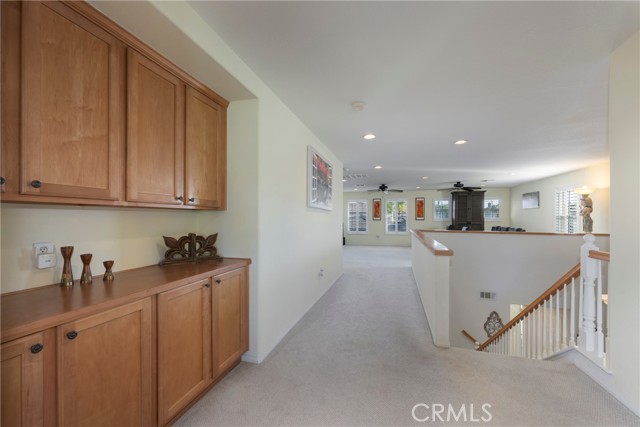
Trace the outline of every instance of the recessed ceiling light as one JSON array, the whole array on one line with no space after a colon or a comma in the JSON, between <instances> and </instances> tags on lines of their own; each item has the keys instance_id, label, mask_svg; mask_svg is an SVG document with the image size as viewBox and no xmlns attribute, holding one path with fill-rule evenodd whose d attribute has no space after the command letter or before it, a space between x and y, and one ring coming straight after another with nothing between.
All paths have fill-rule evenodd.
<instances>
[{"instance_id":1,"label":"recessed ceiling light","mask_svg":"<svg viewBox=\"0 0 640 427\"><path fill-rule=\"evenodd\" d=\"M420 186L416 186L416 189L420 189L421 187Z\"/></svg>"},{"instance_id":2,"label":"recessed ceiling light","mask_svg":"<svg viewBox=\"0 0 640 427\"><path fill-rule=\"evenodd\" d=\"M510 175L513 176L517 175L517 173L515 172L511 172Z\"/></svg>"},{"instance_id":3,"label":"recessed ceiling light","mask_svg":"<svg viewBox=\"0 0 640 427\"><path fill-rule=\"evenodd\" d=\"M479 186L483 187L486 187L486 184L482 184Z\"/></svg>"},{"instance_id":4,"label":"recessed ceiling light","mask_svg":"<svg viewBox=\"0 0 640 427\"><path fill-rule=\"evenodd\" d=\"M346 179L342 179L342 182L346 182L348 180Z\"/></svg>"},{"instance_id":5,"label":"recessed ceiling light","mask_svg":"<svg viewBox=\"0 0 640 427\"><path fill-rule=\"evenodd\" d=\"M381 165L377 165L373 167L376 169L382 169L382 166Z\"/></svg>"},{"instance_id":6,"label":"recessed ceiling light","mask_svg":"<svg viewBox=\"0 0 640 427\"><path fill-rule=\"evenodd\" d=\"M429 177L427 176L423 176L422 179L425 180L429 179Z\"/></svg>"},{"instance_id":7,"label":"recessed ceiling light","mask_svg":"<svg viewBox=\"0 0 640 427\"><path fill-rule=\"evenodd\" d=\"M354 188L354 191L358 191L358 188Z\"/></svg>"},{"instance_id":8,"label":"recessed ceiling light","mask_svg":"<svg viewBox=\"0 0 640 427\"><path fill-rule=\"evenodd\" d=\"M366 140L371 140L376 138L376 135L371 133L367 133L369 134L366 134L362 137Z\"/></svg>"},{"instance_id":9,"label":"recessed ceiling light","mask_svg":"<svg viewBox=\"0 0 640 427\"><path fill-rule=\"evenodd\" d=\"M353 101L351 105L353 111L361 111L363 110L365 105L364 102L358 101Z\"/></svg>"},{"instance_id":10,"label":"recessed ceiling light","mask_svg":"<svg viewBox=\"0 0 640 427\"><path fill-rule=\"evenodd\" d=\"M459 140L458 140L453 143L456 145L462 145L467 143L469 141L465 140L461 140L463 139Z\"/></svg>"}]
</instances>

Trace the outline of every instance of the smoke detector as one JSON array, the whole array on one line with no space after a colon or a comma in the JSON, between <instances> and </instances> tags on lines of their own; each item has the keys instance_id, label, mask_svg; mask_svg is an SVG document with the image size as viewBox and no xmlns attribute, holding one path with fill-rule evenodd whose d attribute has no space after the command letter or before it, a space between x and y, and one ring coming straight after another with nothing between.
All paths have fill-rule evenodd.
<instances>
[{"instance_id":1,"label":"smoke detector","mask_svg":"<svg viewBox=\"0 0 640 427\"><path fill-rule=\"evenodd\" d=\"M358 101L354 101L351 105L353 111L361 111L363 110L365 105L364 102Z\"/></svg>"}]
</instances>

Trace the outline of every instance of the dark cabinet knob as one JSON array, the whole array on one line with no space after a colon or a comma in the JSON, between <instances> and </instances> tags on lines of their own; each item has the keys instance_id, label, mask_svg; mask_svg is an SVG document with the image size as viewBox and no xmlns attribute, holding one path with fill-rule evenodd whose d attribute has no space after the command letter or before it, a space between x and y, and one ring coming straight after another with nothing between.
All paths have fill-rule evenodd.
<instances>
[{"instance_id":1,"label":"dark cabinet knob","mask_svg":"<svg viewBox=\"0 0 640 427\"><path fill-rule=\"evenodd\" d=\"M0 185L4 185L6 181L5 178L0 176Z\"/></svg>"},{"instance_id":2,"label":"dark cabinet knob","mask_svg":"<svg viewBox=\"0 0 640 427\"><path fill-rule=\"evenodd\" d=\"M222 283L221 282L221 279L217 279L214 281L218 284Z\"/></svg>"},{"instance_id":3,"label":"dark cabinet knob","mask_svg":"<svg viewBox=\"0 0 640 427\"><path fill-rule=\"evenodd\" d=\"M71 340L75 339L78 335L78 333L74 330L69 332L66 335L69 340Z\"/></svg>"},{"instance_id":4,"label":"dark cabinet knob","mask_svg":"<svg viewBox=\"0 0 640 427\"><path fill-rule=\"evenodd\" d=\"M35 188L39 188L43 185L42 184L39 180L34 180L31 182L31 186Z\"/></svg>"},{"instance_id":5,"label":"dark cabinet knob","mask_svg":"<svg viewBox=\"0 0 640 427\"><path fill-rule=\"evenodd\" d=\"M183 200L183 196L177 196L175 199L179 201L182 201Z\"/></svg>"},{"instance_id":6,"label":"dark cabinet knob","mask_svg":"<svg viewBox=\"0 0 640 427\"><path fill-rule=\"evenodd\" d=\"M211 287L210 283L206 283L205 286L205 288L210 288Z\"/></svg>"},{"instance_id":7,"label":"dark cabinet knob","mask_svg":"<svg viewBox=\"0 0 640 427\"><path fill-rule=\"evenodd\" d=\"M43 345L39 343L32 346L31 345L30 351L31 349L31 353L36 354L43 350Z\"/></svg>"},{"instance_id":8,"label":"dark cabinet knob","mask_svg":"<svg viewBox=\"0 0 640 427\"><path fill-rule=\"evenodd\" d=\"M193 203L195 200L195 199L196 198L192 197L188 199L188 201Z\"/></svg>"}]
</instances>

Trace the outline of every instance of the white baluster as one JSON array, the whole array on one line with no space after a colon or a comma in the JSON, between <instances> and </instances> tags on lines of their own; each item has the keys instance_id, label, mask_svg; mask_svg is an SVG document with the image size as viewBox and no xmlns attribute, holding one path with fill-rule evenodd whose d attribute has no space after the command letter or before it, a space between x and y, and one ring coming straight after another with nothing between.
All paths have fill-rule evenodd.
<instances>
[{"instance_id":1,"label":"white baluster","mask_svg":"<svg viewBox=\"0 0 640 427\"><path fill-rule=\"evenodd\" d=\"M575 287L575 278L571 278L571 297L570 308L571 312L570 323L570 329L569 346L573 348L576 344L575 337L576 332L575 331L575 325L576 313L575 309L576 304L575 303L576 297L575 292L576 294Z\"/></svg>"},{"instance_id":2,"label":"white baluster","mask_svg":"<svg viewBox=\"0 0 640 427\"><path fill-rule=\"evenodd\" d=\"M531 313L529 313L524 319L524 331L525 331L524 335L526 338L524 341L524 351L525 349L524 355L527 359L531 359L531 345L530 341L531 337Z\"/></svg>"},{"instance_id":3,"label":"white baluster","mask_svg":"<svg viewBox=\"0 0 640 427\"><path fill-rule=\"evenodd\" d=\"M565 283L563 290L563 306L562 329L562 340L561 349L565 349L567 346L567 301L568 283Z\"/></svg>"},{"instance_id":4,"label":"white baluster","mask_svg":"<svg viewBox=\"0 0 640 427\"><path fill-rule=\"evenodd\" d=\"M596 238L591 234L586 234L583 238L585 242L581 247L581 269L583 288L583 296L582 317L580 325L580 333L578 341L578 345L585 351L591 352L595 351L596 329L596 289L595 291L597 277L596 260L589 258L589 250L599 250L593 243Z\"/></svg>"},{"instance_id":5,"label":"white baluster","mask_svg":"<svg viewBox=\"0 0 640 427\"><path fill-rule=\"evenodd\" d=\"M540 317L541 312L540 311L540 306L537 306L535 311L536 315L535 319L536 335L536 359L541 359L542 357L542 349L541 345L542 343L542 339L540 338L542 335L540 330L542 329L541 324L542 324L542 320Z\"/></svg>"},{"instance_id":6,"label":"white baluster","mask_svg":"<svg viewBox=\"0 0 640 427\"><path fill-rule=\"evenodd\" d=\"M597 331L596 330L597 344L597 353L599 358L604 358L604 335L603 331L602 310L602 262L599 260L591 260L597 263L597 285L596 308L596 315L597 321L596 325Z\"/></svg>"},{"instance_id":7,"label":"white baluster","mask_svg":"<svg viewBox=\"0 0 640 427\"><path fill-rule=\"evenodd\" d=\"M555 323L556 325L554 345L554 352L556 352L560 350L560 311L560 291L559 289L556 293L556 319Z\"/></svg>"},{"instance_id":8,"label":"white baluster","mask_svg":"<svg viewBox=\"0 0 640 427\"><path fill-rule=\"evenodd\" d=\"M542 311L543 309L542 318L543 322L543 326L542 353L542 358L544 358L548 355L547 348L547 331L548 333L547 324L547 301L545 300L543 305Z\"/></svg>"}]
</instances>

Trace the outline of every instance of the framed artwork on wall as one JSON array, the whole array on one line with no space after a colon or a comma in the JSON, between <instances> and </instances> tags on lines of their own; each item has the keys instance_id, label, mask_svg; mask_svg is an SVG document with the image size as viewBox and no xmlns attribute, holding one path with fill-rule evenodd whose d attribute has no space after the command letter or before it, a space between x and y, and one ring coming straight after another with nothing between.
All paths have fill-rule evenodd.
<instances>
[{"instance_id":1,"label":"framed artwork on wall","mask_svg":"<svg viewBox=\"0 0 640 427\"><path fill-rule=\"evenodd\" d=\"M381 219L381 199L375 197L372 201L372 219L375 221L380 221Z\"/></svg>"},{"instance_id":2,"label":"framed artwork on wall","mask_svg":"<svg viewBox=\"0 0 640 427\"><path fill-rule=\"evenodd\" d=\"M332 210L332 165L319 154L310 144L308 147L308 207L326 210Z\"/></svg>"},{"instance_id":3,"label":"framed artwork on wall","mask_svg":"<svg viewBox=\"0 0 640 427\"><path fill-rule=\"evenodd\" d=\"M539 208L539 191L537 192L524 193L522 197L522 208L525 209L534 209Z\"/></svg>"},{"instance_id":4,"label":"framed artwork on wall","mask_svg":"<svg viewBox=\"0 0 640 427\"><path fill-rule=\"evenodd\" d=\"M418 220L424 220L425 218L425 198L423 197L416 197L415 200L415 219Z\"/></svg>"}]
</instances>

